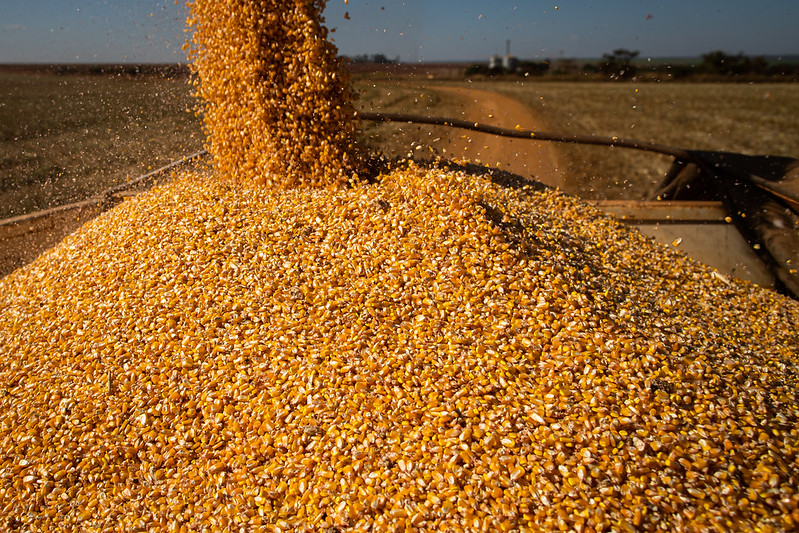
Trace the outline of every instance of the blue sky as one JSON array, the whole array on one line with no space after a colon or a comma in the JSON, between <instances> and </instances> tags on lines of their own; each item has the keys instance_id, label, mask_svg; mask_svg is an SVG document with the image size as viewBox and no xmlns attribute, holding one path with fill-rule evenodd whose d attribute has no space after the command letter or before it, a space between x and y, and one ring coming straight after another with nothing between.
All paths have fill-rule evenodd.
<instances>
[{"instance_id":1,"label":"blue sky","mask_svg":"<svg viewBox=\"0 0 799 533\"><path fill-rule=\"evenodd\" d=\"M350 55L380 53L406 61L482 60L505 51L506 39L511 41L511 53L522 58L598 57L619 47L640 51L642 57L696 56L714 50L752 55L771 54L799 54L799 3L795 0L660 0L549 1L469 0L349 0L329 0L326 12L327 26L337 29L332 36L341 53ZM0 63L115 62L176 62L186 60L183 50L186 10L183 1L159 0L0 0Z\"/></svg>"}]
</instances>

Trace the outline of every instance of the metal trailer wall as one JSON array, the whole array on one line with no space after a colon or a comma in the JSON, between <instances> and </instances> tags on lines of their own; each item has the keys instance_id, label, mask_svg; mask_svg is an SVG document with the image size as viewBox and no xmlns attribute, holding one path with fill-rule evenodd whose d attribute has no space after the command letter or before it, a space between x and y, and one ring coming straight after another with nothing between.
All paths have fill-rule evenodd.
<instances>
[{"instance_id":1,"label":"metal trailer wall","mask_svg":"<svg viewBox=\"0 0 799 533\"><path fill-rule=\"evenodd\" d=\"M18 268L31 262L43 252L58 243L85 223L118 204L126 196L136 189L142 190L151 186L168 171L180 166L197 160L207 154L205 149L173 162L154 171L103 191L98 196L82 201L7 219L0 221L0 277L4 276Z\"/></svg>"}]
</instances>

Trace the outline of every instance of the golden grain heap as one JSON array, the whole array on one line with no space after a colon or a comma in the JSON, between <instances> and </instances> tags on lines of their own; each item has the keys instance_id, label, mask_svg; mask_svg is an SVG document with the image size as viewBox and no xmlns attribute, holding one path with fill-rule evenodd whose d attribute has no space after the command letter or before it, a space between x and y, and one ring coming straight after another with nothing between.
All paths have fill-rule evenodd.
<instances>
[{"instance_id":1,"label":"golden grain heap","mask_svg":"<svg viewBox=\"0 0 799 533\"><path fill-rule=\"evenodd\" d=\"M0 507L6 527L120 530L249 530L264 524L276 531L365 530L639 530L794 530L799 523L799 400L797 392L799 304L772 292L714 276L712 271L558 193L510 189L464 173L400 168L375 184L344 188L303 188L278 191L187 177L128 201L90 223L35 262L0 281Z\"/></svg>"},{"instance_id":2,"label":"golden grain heap","mask_svg":"<svg viewBox=\"0 0 799 533\"><path fill-rule=\"evenodd\" d=\"M268 186L324 185L349 182L357 172L354 113L351 89L339 67L335 46L328 39L321 15L325 0L190 0L191 17L189 22L194 32L190 52L208 138L208 146L220 174L236 179L254 180Z\"/></svg>"},{"instance_id":3,"label":"golden grain heap","mask_svg":"<svg viewBox=\"0 0 799 533\"><path fill-rule=\"evenodd\" d=\"M560 192L502 184L488 175L468 175L461 167L421 168L409 164L348 187L260 187L255 181L187 173L100 216L29 265L0 280L0 529L31 531L794 531L799 519L799 304L776 293L723 277Z\"/></svg>"}]
</instances>

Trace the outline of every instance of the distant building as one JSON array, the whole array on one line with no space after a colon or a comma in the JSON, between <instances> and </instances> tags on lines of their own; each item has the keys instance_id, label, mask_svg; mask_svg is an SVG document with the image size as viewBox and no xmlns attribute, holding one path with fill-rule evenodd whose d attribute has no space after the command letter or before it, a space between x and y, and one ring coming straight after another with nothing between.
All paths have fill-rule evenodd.
<instances>
[{"instance_id":1,"label":"distant building","mask_svg":"<svg viewBox=\"0 0 799 533\"><path fill-rule=\"evenodd\" d=\"M516 70L518 66L518 60L514 55L506 54L502 59L502 67L507 71L512 72Z\"/></svg>"},{"instance_id":2,"label":"distant building","mask_svg":"<svg viewBox=\"0 0 799 533\"><path fill-rule=\"evenodd\" d=\"M509 39L506 43L506 52L504 56L500 56L497 54L491 56L488 67L490 71L493 71L501 69L507 72L515 72L519 65L518 59L510 53L510 42Z\"/></svg>"}]
</instances>

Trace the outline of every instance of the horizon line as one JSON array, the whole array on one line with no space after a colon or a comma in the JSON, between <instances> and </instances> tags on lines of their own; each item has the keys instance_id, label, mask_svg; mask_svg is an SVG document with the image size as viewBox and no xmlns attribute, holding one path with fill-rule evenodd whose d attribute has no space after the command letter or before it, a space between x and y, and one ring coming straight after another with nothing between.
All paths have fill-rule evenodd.
<instances>
[{"instance_id":1,"label":"horizon line","mask_svg":"<svg viewBox=\"0 0 799 533\"><path fill-rule=\"evenodd\" d=\"M96 62L79 60L73 61L0 61L0 67L12 66L19 67L26 66L45 67L68 66L190 66L190 61L122 61L118 62L108 61L100 61ZM446 64L471 64L487 62L491 56L486 58L476 59L446 59L407 61L408 60L390 61L385 64L417 65ZM602 56L568 56L553 58L549 57L541 58L526 58L510 54L518 59L528 61L549 61L580 60L601 60ZM639 56L634 61L673 59L678 60L699 59L706 54L674 56ZM784 59L788 58L799 59L799 52L784 54L775 53L773 54L743 55L749 57L760 57L776 59ZM359 56L342 55L338 57L351 59Z\"/></svg>"}]
</instances>

